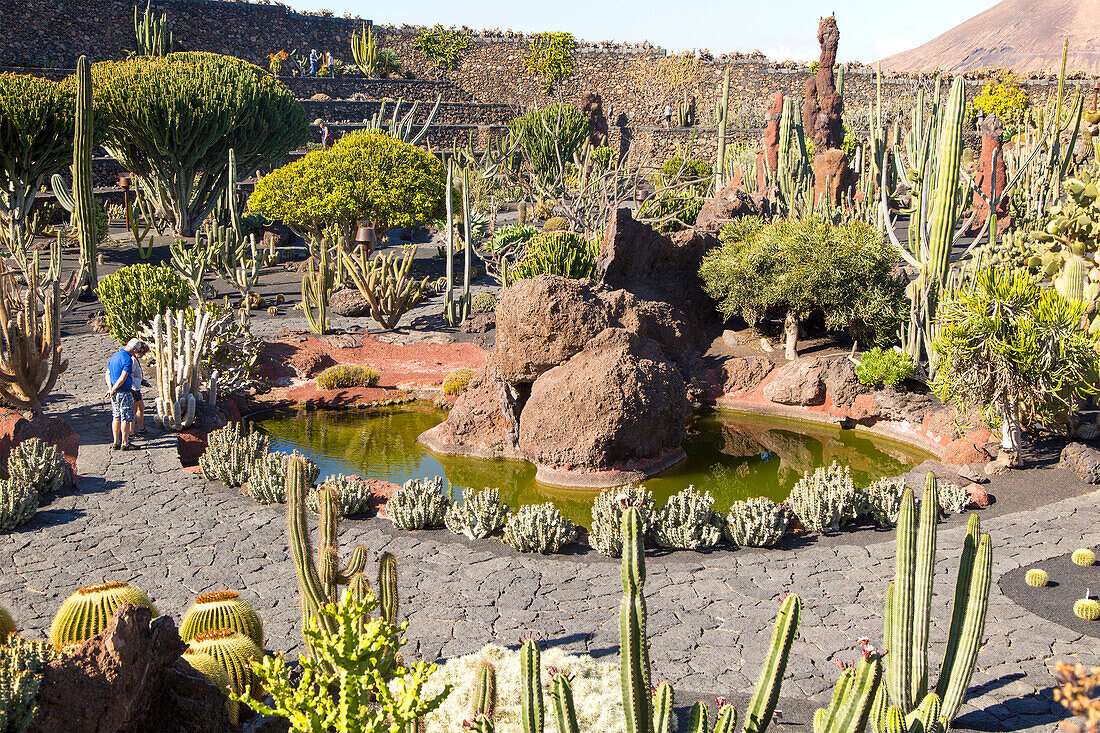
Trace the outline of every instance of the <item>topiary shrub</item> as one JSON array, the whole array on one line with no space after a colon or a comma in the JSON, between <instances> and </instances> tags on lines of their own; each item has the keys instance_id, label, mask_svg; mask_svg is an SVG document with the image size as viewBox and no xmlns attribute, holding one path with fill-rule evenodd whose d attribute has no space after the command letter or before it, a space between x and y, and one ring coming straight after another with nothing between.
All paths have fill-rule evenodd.
<instances>
[{"instance_id":1,"label":"topiary shrub","mask_svg":"<svg viewBox=\"0 0 1100 733\"><path fill-rule=\"evenodd\" d=\"M342 388L365 387L373 387L377 385L381 375L375 368L356 364L340 364L325 369L317 375L317 384L320 389L329 390Z\"/></svg>"},{"instance_id":2,"label":"topiary shrub","mask_svg":"<svg viewBox=\"0 0 1100 733\"><path fill-rule=\"evenodd\" d=\"M504 541L519 552L536 552L542 554L554 554L560 552L563 547L575 541L579 533L576 525L563 517L559 509L550 502L541 504L523 506L508 519L504 531Z\"/></svg>"},{"instance_id":3,"label":"topiary shrub","mask_svg":"<svg viewBox=\"0 0 1100 733\"><path fill-rule=\"evenodd\" d=\"M855 369L856 376L862 384L874 387L881 386L895 387L910 377L914 374L915 366L914 361L910 355L894 349L884 350L877 346L864 353Z\"/></svg>"},{"instance_id":4,"label":"topiary shrub","mask_svg":"<svg viewBox=\"0 0 1100 733\"><path fill-rule=\"evenodd\" d=\"M744 547L770 547L778 543L786 531L789 521L785 511L771 500L765 497L759 497L745 501L734 501L725 520L724 535L734 544Z\"/></svg>"},{"instance_id":5,"label":"topiary shrub","mask_svg":"<svg viewBox=\"0 0 1100 733\"><path fill-rule=\"evenodd\" d=\"M397 528L411 530L434 528L444 526L446 512L450 502L443 490L443 479L437 476L429 480L410 480L394 491L393 495L386 505L386 515Z\"/></svg>"},{"instance_id":6,"label":"topiary shrub","mask_svg":"<svg viewBox=\"0 0 1100 733\"><path fill-rule=\"evenodd\" d=\"M497 297L492 293L483 292L472 296L470 304L472 313L491 313L495 311L497 301Z\"/></svg>"},{"instance_id":7,"label":"topiary shrub","mask_svg":"<svg viewBox=\"0 0 1100 733\"><path fill-rule=\"evenodd\" d=\"M596 498L591 511L592 521L589 531L589 543L597 552L614 557L620 556L622 551L622 530L621 525L622 515L627 506L637 507L643 534L650 534L657 517L657 510L653 495L644 487L627 486L603 490Z\"/></svg>"},{"instance_id":8,"label":"topiary shrub","mask_svg":"<svg viewBox=\"0 0 1100 733\"><path fill-rule=\"evenodd\" d=\"M820 533L838 530L841 525L859 517L861 498L852 481L849 466L842 467L835 461L828 467L819 467L812 473L806 472L792 490L788 499L793 512L808 531Z\"/></svg>"},{"instance_id":9,"label":"topiary shrub","mask_svg":"<svg viewBox=\"0 0 1100 733\"><path fill-rule=\"evenodd\" d=\"M324 488L330 488L336 491L341 516L345 517L358 515L366 513L370 505L371 493L367 483L357 476L347 476L339 474L325 479L320 486L310 492L307 498L307 505L311 512L318 513L320 509L317 498L318 492Z\"/></svg>"},{"instance_id":10,"label":"topiary shrub","mask_svg":"<svg viewBox=\"0 0 1100 733\"><path fill-rule=\"evenodd\" d=\"M449 373L445 378L442 384L442 391L445 396L456 396L464 392L469 382L477 374L473 369L464 367L455 370Z\"/></svg>"},{"instance_id":11,"label":"topiary shrub","mask_svg":"<svg viewBox=\"0 0 1100 733\"><path fill-rule=\"evenodd\" d=\"M551 274L575 279L596 277L596 259L599 253L599 243L589 240L578 234L570 232L545 232L537 235L528 242L526 253L521 261L510 274L514 281L534 277L541 274Z\"/></svg>"},{"instance_id":12,"label":"topiary shrub","mask_svg":"<svg viewBox=\"0 0 1100 733\"><path fill-rule=\"evenodd\" d=\"M9 478L15 482L31 486L41 497L60 490L69 469L67 464L58 448L37 438L29 438L19 443L10 452L7 466Z\"/></svg>"},{"instance_id":13,"label":"topiary shrub","mask_svg":"<svg viewBox=\"0 0 1100 733\"><path fill-rule=\"evenodd\" d=\"M509 516L509 506L501 501L499 488L487 488L477 492L464 491L462 503L451 503L445 514L445 524L450 531L456 534L462 534L472 539L481 539L487 537L503 528Z\"/></svg>"},{"instance_id":14,"label":"topiary shrub","mask_svg":"<svg viewBox=\"0 0 1100 733\"><path fill-rule=\"evenodd\" d=\"M106 312L107 328L111 336L123 344L141 332L144 326L152 321L155 316L171 310L186 308L189 302L191 291L186 281L170 267L143 263L124 267L102 278L95 291Z\"/></svg>"},{"instance_id":15,"label":"topiary shrub","mask_svg":"<svg viewBox=\"0 0 1100 733\"><path fill-rule=\"evenodd\" d=\"M659 510L654 528L654 536L658 545L669 548L698 550L713 547L721 540L722 517L712 509L714 501L709 491L699 492L692 485L668 499L665 506Z\"/></svg>"}]
</instances>

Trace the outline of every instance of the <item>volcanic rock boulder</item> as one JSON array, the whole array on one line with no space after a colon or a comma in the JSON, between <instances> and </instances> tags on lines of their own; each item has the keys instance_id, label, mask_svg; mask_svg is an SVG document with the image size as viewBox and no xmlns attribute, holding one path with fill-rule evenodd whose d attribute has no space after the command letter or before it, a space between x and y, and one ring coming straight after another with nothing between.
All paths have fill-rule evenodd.
<instances>
[{"instance_id":1,"label":"volcanic rock boulder","mask_svg":"<svg viewBox=\"0 0 1100 733\"><path fill-rule=\"evenodd\" d=\"M834 15L821 19L819 24L818 37L820 48L819 66L815 75L806 80L803 118L807 136L812 140L817 151L840 148L843 138L843 130L841 118L843 110L843 100L835 88L834 68L836 61L840 34Z\"/></svg>"},{"instance_id":2,"label":"volcanic rock boulder","mask_svg":"<svg viewBox=\"0 0 1100 733\"><path fill-rule=\"evenodd\" d=\"M982 147L976 175L976 189L973 195L972 204L976 214L970 229L977 231L983 227L990 213L990 206L988 202L1000 198L1005 188L1007 174L1003 151L1003 139L1004 125L995 113L989 113L983 120L980 126L982 137ZM998 230L1003 231L1011 224L1007 199L999 202L996 212Z\"/></svg>"},{"instance_id":3,"label":"volcanic rock boulder","mask_svg":"<svg viewBox=\"0 0 1100 733\"><path fill-rule=\"evenodd\" d=\"M103 631L45 668L38 698L39 711L28 730L32 733L222 733L230 729L225 695L180 657L187 645L182 642L172 619L166 616L154 619L150 608L127 605L119 609Z\"/></svg>"},{"instance_id":4,"label":"volcanic rock boulder","mask_svg":"<svg viewBox=\"0 0 1100 733\"><path fill-rule=\"evenodd\" d=\"M523 454L541 466L606 470L640 461L670 458L674 462L683 457L682 443L691 411L682 377L656 342L621 328L609 328L598 334L579 354L545 373L534 384L519 421L519 445Z\"/></svg>"},{"instance_id":5,"label":"volcanic rock boulder","mask_svg":"<svg viewBox=\"0 0 1100 733\"><path fill-rule=\"evenodd\" d=\"M777 91L770 106L765 110L765 125L763 137L764 152L769 170L774 171L778 169L779 137L779 126L782 115L784 100L782 92ZM764 188L761 181L760 189ZM759 174L763 175L762 169Z\"/></svg>"},{"instance_id":6,"label":"volcanic rock boulder","mask_svg":"<svg viewBox=\"0 0 1100 733\"><path fill-rule=\"evenodd\" d=\"M755 195L747 193L737 180L724 186L715 196L704 203L696 218L696 228L716 232L725 223L747 215L758 216L770 213L770 202L760 194Z\"/></svg>"}]
</instances>

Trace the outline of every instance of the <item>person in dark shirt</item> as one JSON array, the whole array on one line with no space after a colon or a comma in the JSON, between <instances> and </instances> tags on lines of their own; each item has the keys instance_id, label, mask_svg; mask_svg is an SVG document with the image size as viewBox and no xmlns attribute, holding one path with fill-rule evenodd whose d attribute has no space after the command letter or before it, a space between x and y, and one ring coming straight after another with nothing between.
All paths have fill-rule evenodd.
<instances>
[{"instance_id":1,"label":"person in dark shirt","mask_svg":"<svg viewBox=\"0 0 1100 733\"><path fill-rule=\"evenodd\" d=\"M105 396L110 398L112 406L112 421L113 449L130 450L135 420L133 390L135 386L132 379L134 354L144 345L139 339L131 339L126 345L111 357L108 363L106 378L108 390Z\"/></svg>"}]
</instances>

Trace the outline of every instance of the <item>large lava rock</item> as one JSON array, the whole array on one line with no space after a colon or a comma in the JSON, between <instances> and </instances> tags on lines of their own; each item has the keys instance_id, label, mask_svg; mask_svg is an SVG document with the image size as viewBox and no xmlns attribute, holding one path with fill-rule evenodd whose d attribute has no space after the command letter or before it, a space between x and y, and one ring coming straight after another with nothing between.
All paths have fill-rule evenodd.
<instances>
[{"instance_id":1,"label":"large lava rock","mask_svg":"<svg viewBox=\"0 0 1100 733\"><path fill-rule=\"evenodd\" d=\"M1060 456L1060 466L1074 472L1080 478L1088 484L1100 484L1100 450L1079 442L1073 442L1066 445Z\"/></svg>"},{"instance_id":2,"label":"large lava rock","mask_svg":"<svg viewBox=\"0 0 1100 733\"><path fill-rule=\"evenodd\" d=\"M603 330L577 355L542 375L534 384L519 420L519 444L523 454L542 466L605 470L629 462L653 458L680 451L691 412L683 379L655 341L621 328Z\"/></svg>"},{"instance_id":3,"label":"large lava rock","mask_svg":"<svg viewBox=\"0 0 1100 733\"><path fill-rule=\"evenodd\" d=\"M716 195L704 203L696 218L696 228L708 230L719 230L724 224L744 216L758 216L770 213L770 204L762 195L753 195L746 192L740 182L731 182L718 191Z\"/></svg>"},{"instance_id":4,"label":"large lava rock","mask_svg":"<svg viewBox=\"0 0 1100 733\"><path fill-rule=\"evenodd\" d=\"M224 733L230 728L225 695L180 657L187 645L182 642L172 619L166 615L153 620L150 608L127 605L117 611L104 631L45 667L37 702L40 709L27 732L34 733Z\"/></svg>"}]
</instances>

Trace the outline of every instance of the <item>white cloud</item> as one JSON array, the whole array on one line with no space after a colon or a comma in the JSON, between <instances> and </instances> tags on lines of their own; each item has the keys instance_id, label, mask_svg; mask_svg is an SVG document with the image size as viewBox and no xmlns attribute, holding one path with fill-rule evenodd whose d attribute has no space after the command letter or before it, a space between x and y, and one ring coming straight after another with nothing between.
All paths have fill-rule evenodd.
<instances>
[{"instance_id":1,"label":"white cloud","mask_svg":"<svg viewBox=\"0 0 1100 733\"><path fill-rule=\"evenodd\" d=\"M888 38L877 39L873 42L872 47L875 59L881 59L910 49L918 45L908 38L897 36Z\"/></svg>"}]
</instances>

